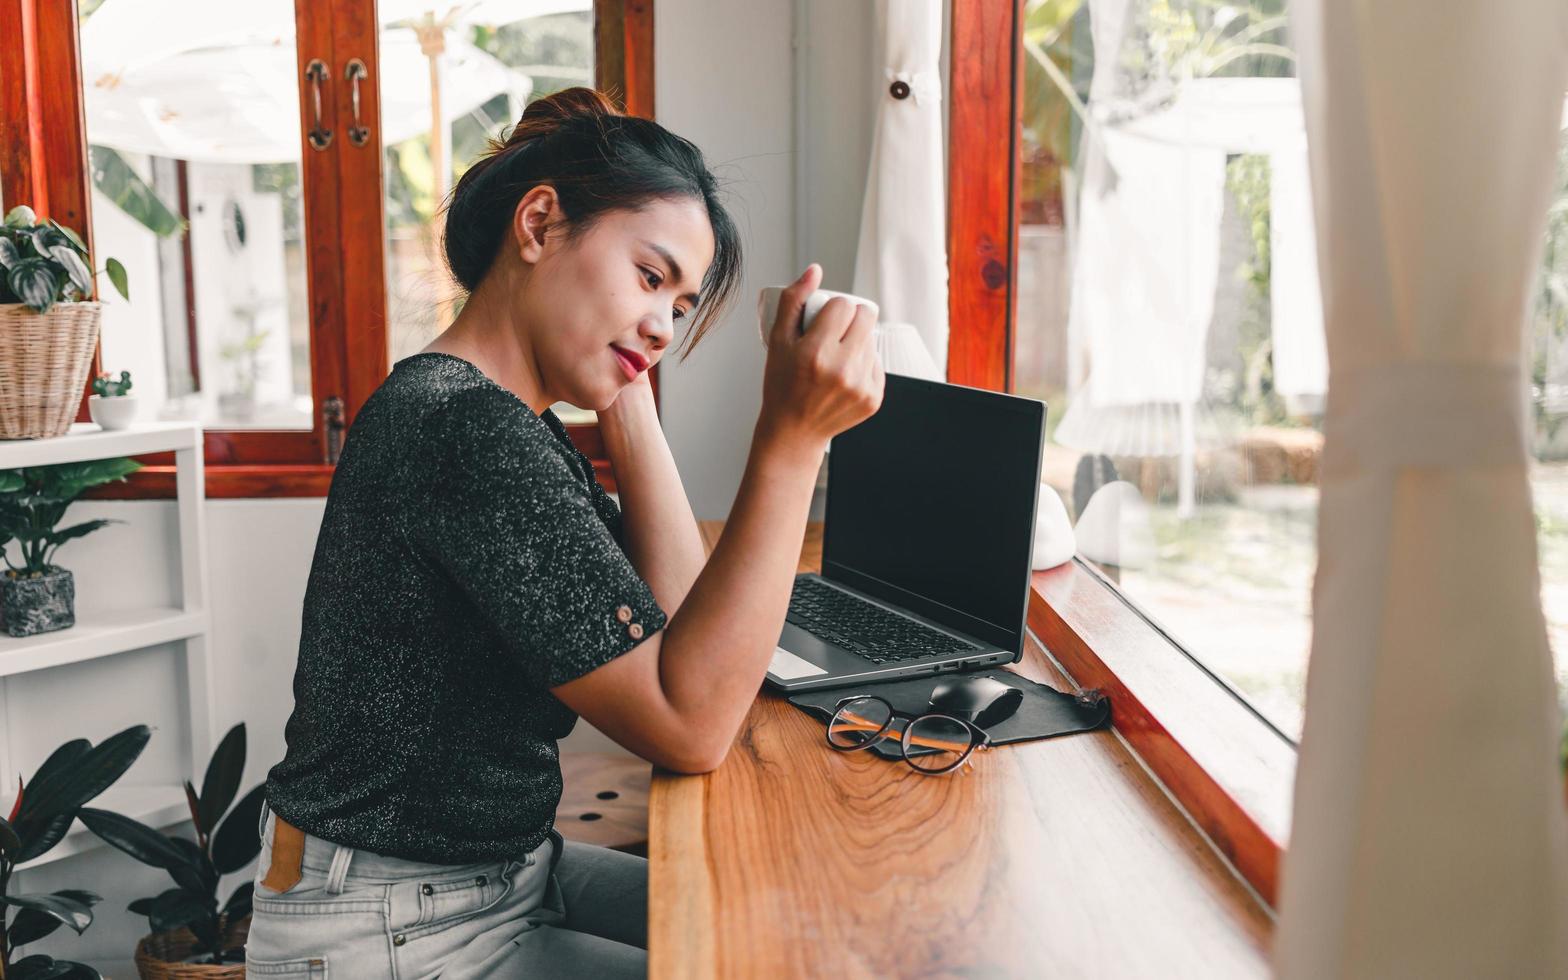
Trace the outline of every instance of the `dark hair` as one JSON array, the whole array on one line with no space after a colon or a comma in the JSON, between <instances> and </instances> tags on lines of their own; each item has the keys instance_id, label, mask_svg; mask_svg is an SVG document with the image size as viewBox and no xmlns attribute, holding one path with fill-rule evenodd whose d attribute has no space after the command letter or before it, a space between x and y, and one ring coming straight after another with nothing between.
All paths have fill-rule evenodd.
<instances>
[{"instance_id":1,"label":"dark hair","mask_svg":"<svg viewBox=\"0 0 1568 980\"><path fill-rule=\"evenodd\" d=\"M715 241L715 255L701 286L702 300L686 346L687 353L716 321L739 288L742 248L736 227L717 198L717 185L697 147L651 120L621 114L604 94L587 87L572 87L531 102L505 140L491 139L488 151L466 170L453 189L447 206L443 244L448 264L457 283L472 294L489 270L508 233L519 201L531 188L547 183L555 189L570 242L586 231L598 217L615 209L638 209L655 200L691 198L705 205Z\"/></svg>"}]
</instances>

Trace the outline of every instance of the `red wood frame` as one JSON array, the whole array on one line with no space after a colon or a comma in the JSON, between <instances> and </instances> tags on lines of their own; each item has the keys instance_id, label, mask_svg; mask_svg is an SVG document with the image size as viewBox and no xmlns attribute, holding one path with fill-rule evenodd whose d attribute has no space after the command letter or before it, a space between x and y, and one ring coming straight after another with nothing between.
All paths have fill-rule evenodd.
<instances>
[{"instance_id":1,"label":"red wood frame","mask_svg":"<svg viewBox=\"0 0 1568 980\"><path fill-rule=\"evenodd\" d=\"M1277 897L1278 869L1288 835L1290 790L1296 749L1233 694L1198 667L1135 610L1108 582L1077 560L1033 575L1027 624L1077 684L1104 691L1111 700L1114 726L1234 867L1271 907Z\"/></svg>"},{"instance_id":2,"label":"red wood frame","mask_svg":"<svg viewBox=\"0 0 1568 980\"><path fill-rule=\"evenodd\" d=\"M954 383L1005 391L1012 385L1011 326L1016 279L1018 168L996 166L997 160L1017 160L1020 132L1021 79L1019 30L1022 0L967 0L952 4L948 198L949 307L948 378Z\"/></svg>"},{"instance_id":3,"label":"red wood frame","mask_svg":"<svg viewBox=\"0 0 1568 980\"><path fill-rule=\"evenodd\" d=\"M296 50L300 79L313 59L327 64L329 77L322 87L322 124L335 134L326 151L311 149L303 134L315 116L311 89L301 83L302 194L309 219L306 256L311 328L311 389L317 412L310 430L210 430L204 440L209 497L324 496L330 484L332 466L326 465L327 429L320 410L332 396L343 400L344 427L387 374L382 161L379 133L379 40L374 0L296 1ZM0 0L0 192L8 204L22 203L79 231L91 247L91 199L76 0ZM598 84L623 96L628 112L653 116L653 0L595 0ZM97 489L88 496L110 499L173 497L173 460L157 454L139 458L148 465L125 483ZM357 147L346 136L352 124L352 88L343 74L351 57L366 63L370 83L360 83L360 123L371 130L371 140ZM567 429L612 491L613 480L596 425L571 425ZM658 369L650 377L658 397ZM85 390L79 418L87 418ZM102 370L96 353L92 372Z\"/></svg>"}]
</instances>

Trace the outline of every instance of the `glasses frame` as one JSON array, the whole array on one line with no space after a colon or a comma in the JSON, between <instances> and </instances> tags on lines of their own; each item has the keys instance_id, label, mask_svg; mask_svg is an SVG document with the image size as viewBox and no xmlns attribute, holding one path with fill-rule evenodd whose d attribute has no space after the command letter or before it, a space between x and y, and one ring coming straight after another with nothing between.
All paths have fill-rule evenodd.
<instances>
[{"instance_id":1,"label":"glasses frame","mask_svg":"<svg viewBox=\"0 0 1568 980\"><path fill-rule=\"evenodd\" d=\"M843 752L854 752L869 748L885 738L895 718L904 718L907 722L899 740L903 759L911 768L924 775L943 775L968 763L976 749L989 750L992 746L992 738L988 732L967 719L943 712L927 712L916 715L898 710L884 698L874 695L851 695L836 702L834 712L827 725L825 737L831 748ZM926 768L916 764L909 756L910 731L921 720L933 718L953 721L963 726L970 734L970 743L957 760L940 769ZM877 732L861 744L849 746L835 744L831 736L834 725L845 706L858 701L875 701L886 707L888 712L887 720Z\"/></svg>"}]
</instances>

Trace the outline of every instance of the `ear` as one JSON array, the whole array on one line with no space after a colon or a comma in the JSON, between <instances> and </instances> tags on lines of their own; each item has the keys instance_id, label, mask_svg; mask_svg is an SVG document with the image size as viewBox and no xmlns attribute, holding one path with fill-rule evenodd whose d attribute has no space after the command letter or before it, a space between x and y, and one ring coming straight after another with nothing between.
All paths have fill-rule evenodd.
<instances>
[{"instance_id":1,"label":"ear","mask_svg":"<svg viewBox=\"0 0 1568 980\"><path fill-rule=\"evenodd\" d=\"M538 262L543 255L546 230L554 225L560 218L559 204L555 189L547 184L541 184L529 190L520 200L514 213L513 230L520 260L530 265Z\"/></svg>"}]
</instances>

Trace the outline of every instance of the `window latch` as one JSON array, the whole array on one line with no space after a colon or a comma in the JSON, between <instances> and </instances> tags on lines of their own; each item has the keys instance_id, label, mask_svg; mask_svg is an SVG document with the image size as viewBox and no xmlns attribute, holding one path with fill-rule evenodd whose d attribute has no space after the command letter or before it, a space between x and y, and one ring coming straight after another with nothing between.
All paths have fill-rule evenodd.
<instances>
[{"instance_id":1,"label":"window latch","mask_svg":"<svg viewBox=\"0 0 1568 980\"><path fill-rule=\"evenodd\" d=\"M341 452L344 429L344 407L342 399L337 396L331 396L325 400L322 410L323 424L325 431L325 454L324 459L327 465L336 465Z\"/></svg>"}]
</instances>

